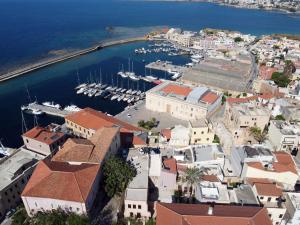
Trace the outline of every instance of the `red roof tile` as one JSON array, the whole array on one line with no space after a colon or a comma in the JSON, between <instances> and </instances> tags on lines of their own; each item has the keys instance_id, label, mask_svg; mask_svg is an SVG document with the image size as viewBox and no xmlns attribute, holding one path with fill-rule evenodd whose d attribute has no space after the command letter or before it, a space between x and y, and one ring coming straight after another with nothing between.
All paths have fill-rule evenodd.
<instances>
[{"instance_id":1,"label":"red roof tile","mask_svg":"<svg viewBox=\"0 0 300 225\"><path fill-rule=\"evenodd\" d=\"M202 178L202 180L212 182L219 182L219 180L217 176L213 175L203 175Z\"/></svg>"},{"instance_id":2,"label":"red roof tile","mask_svg":"<svg viewBox=\"0 0 300 225\"><path fill-rule=\"evenodd\" d=\"M170 159L164 159L163 162L164 167L170 171L170 172L178 174L177 173L177 168L176 159L172 158L168 158Z\"/></svg>"},{"instance_id":3,"label":"red roof tile","mask_svg":"<svg viewBox=\"0 0 300 225\"><path fill-rule=\"evenodd\" d=\"M36 126L22 135L23 136L28 138L33 139L40 142L50 145L65 136L64 133L60 132L53 132L47 129L42 127Z\"/></svg>"},{"instance_id":4,"label":"red roof tile","mask_svg":"<svg viewBox=\"0 0 300 225\"><path fill-rule=\"evenodd\" d=\"M133 136L133 143L131 144L136 145L147 145L147 144L143 139L138 136Z\"/></svg>"},{"instance_id":5,"label":"red roof tile","mask_svg":"<svg viewBox=\"0 0 300 225\"><path fill-rule=\"evenodd\" d=\"M219 97L216 93L210 92L209 91L206 95L201 98L201 101L205 102L209 104L213 104Z\"/></svg>"},{"instance_id":6,"label":"red roof tile","mask_svg":"<svg viewBox=\"0 0 300 225\"><path fill-rule=\"evenodd\" d=\"M161 131L161 135L167 139L168 140L172 139L171 138L171 129L162 129Z\"/></svg>"},{"instance_id":7,"label":"red roof tile","mask_svg":"<svg viewBox=\"0 0 300 225\"><path fill-rule=\"evenodd\" d=\"M132 131L141 131L143 130L139 128L120 120L115 118L111 116L109 116L99 111L90 108L86 108L84 109L66 116L65 119L86 128L91 129L97 130L103 127L111 127L116 125L122 128L121 133L123 130Z\"/></svg>"},{"instance_id":8,"label":"red roof tile","mask_svg":"<svg viewBox=\"0 0 300 225\"><path fill-rule=\"evenodd\" d=\"M277 68L268 67L264 66L261 66L259 69L259 75L261 79L266 80L270 80L272 78L272 74L277 71Z\"/></svg>"},{"instance_id":9,"label":"red roof tile","mask_svg":"<svg viewBox=\"0 0 300 225\"><path fill-rule=\"evenodd\" d=\"M174 84L168 84L168 85L161 89L161 91L167 94L173 94L185 96L189 96L188 95L192 90L191 88L184 86L182 86Z\"/></svg>"},{"instance_id":10,"label":"red roof tile","mask_svg":"<svg viewBox=\"0 0 300 225\"><path fill-rule=\"evenodd\" d=\"M226 225L273 225L269 217L265 208L259 207L242 206L224 205L215 205L212 209L212 215L208 214L210 206L209 204L193 204L157 203L156 208L157 216L156 221L156 225L221 225L219 224Z\"/></svg>"},{"instance_id":11,"label":"red roof tile","mask_svg":"<svg viewBox=\"0 0 300 225\"><path fill-rule=\"evenodd\" d=\"M99 171L100 165L95 164L91 164L71 165L67 163L61 162L54 162L47 159L39 162L24 190L23 191L22 196L27 197L37 197L42 198L55 199L85 203L91 191Z\"/></svg>"},{"instance_id":12,"label":"red roof tile","mask_svg":"<svg viewBox=\"0 0 300 225\"><path fill-rule=\"evenodd\" d=\"M274 196L278 197L283 195L282 190L276 186L276 184L257 183L255 183L255 185L257 192L258 195L267 196Z\"/></svg>"}]
</instances>

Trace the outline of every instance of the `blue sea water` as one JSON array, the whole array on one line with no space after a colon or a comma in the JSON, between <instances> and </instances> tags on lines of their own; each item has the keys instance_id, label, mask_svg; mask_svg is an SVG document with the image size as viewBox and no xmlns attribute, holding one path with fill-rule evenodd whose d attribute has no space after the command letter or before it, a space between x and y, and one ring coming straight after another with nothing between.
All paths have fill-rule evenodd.
<instances>
[{"instance_id":1,"label":"blue sea water","mask_svg":"<svg viewBox=\"0 0 300 225\"><path fill-rule=\"evenodd\" d=\"M6 71L14 67L47 57L53 56L49 52L56 50L72 50L88 47L105 39L112 39L139 35L162 26L179 27L196 31L206 27L236 30L257 35L275 33L281 33L300 34L300 20L299 16L277 12L231 8L208 3L170 2L163 2L88 0L0 0L0 71ZM81 107L91 107L112 114L120 112L126 105L122 103L113 102L97 98L91 98L76 95L74 89L77 84L76 72L79 71L81 81L85 81L93 74L94 79L98 78L100 67L106 83L111 83L113 78L115 85L117 81L116 73L122 64L126 67L129 58L134 61L134 71L139 74L144 74L144 61L148 62L159 59L172 61L177 64L184 64L189 60L185 57L171 57L161 54L142 56L138 56L133 53L134 49L147 45L148 43L140 42L126 45L115 46L39 70L18 78L0 84L0 136L6 146L17 147L22 144L20 136L22 127L20 106L28 102L26 87L28 87L31 98L36 99L40 102L47 101L54 101L63 105L73 103ZM61 123L63 119L47 116L39 118L40 125L45 125L51 122ZM147 90L153 85L141 82L129 82L129 86ZM25 116L28 127L32 127L33 121L33 116ZM119 79L117 84L127 87L128 81ZM108 26L116 28L111 34L105 30ZM153 71L157 76L164 77L163 73Z\"/></svg>"}]
</instances>

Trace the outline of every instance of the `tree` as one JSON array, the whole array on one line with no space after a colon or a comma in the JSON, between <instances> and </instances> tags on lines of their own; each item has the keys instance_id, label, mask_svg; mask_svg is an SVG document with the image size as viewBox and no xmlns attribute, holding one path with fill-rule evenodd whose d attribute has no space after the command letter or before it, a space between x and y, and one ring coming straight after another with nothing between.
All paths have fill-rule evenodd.
<instances>
[{"instance_id":1,"label":"tree","mask_svg":"<svg viewBox=\"0 0 300 225\"><path fill-rule=\"evenodd\" d=\"M267 133L265 131L261 131L261 129L257 127L251 127L250 129L250 133L254 138L254 139L260 143L264 142L267 138Z\"/></svg>"},{"instance_id":2,"label":"tree","mask_svg":"<svg viewBox=\"0 0 300 225\"><path fill-rule=\"evenodd\" d=\"M277 115L275 118L275 120L280 120L285 121L285 119L283 115Z\"/></svg>"},{"instance_id":3,"label":"tree","mask_svg":"<svg viewBox=\"0 0 300 225\"><path fill-rule=\"evenodd\" d=\"M235 37L234 40L236 43L241 42L244 40L240 37Z\"/></svg>"},{"instance_id":4,"label":"tree","mask_svg":"<svg viewBox=\"0 0 300 225\"><path fill-rule=\"evenodd\" d=\"M219 138L215 133L213 143L220 143L220 139Z\"/></svg>"},{"instance_id":5,"label":"tree","mask_svg":"<svg viewBox=\"0 0 300 225\"><path fill-rule=\"evenodd\" d=\"M24 207L21 207L17 209L17 210L12 217L12 225L28 225L29 223L29 218L26 211Z\"/></svg>"},{"instance_id":6,"label":"tree","mask_svg":"<svg viewBox=\"0 0 300 225\"><path fill-rule=\"evenodd\" d=\"M280 72L274 72L272 75L271 79L280 87L288 87L286 86L290 83L290 79L288 78L289 77Z\"/></svg>"},{"instance_id":7,"label":"tree","mask_svg":"<svg viewBox=\"0 0 300 225\"><path fill-rule=\"evenodd\" d=\"M135 167L131 164L117 157L111 157L105 162L103 170L104 177L105 187L106 194L110 197L113 197L115 194L120 195L124 192L128 184L136 175L136 171Z\"/></svg>"},{"instance_id":8,"label":"tree","mask_svg":"<svg viewBox=\"0 0 300 225\"><path fill-rule=\"evenodd\" d=\"M199 181L203 178L202 177L206 171L204 169L200 169L196 167L193 168L187 168L187 169L185 173L185 181L186 181L188 185L189 183L190 188L192 191L191 195L193 192L193 188L196 183L201 182Z\"/></svg>"}]
</instances>

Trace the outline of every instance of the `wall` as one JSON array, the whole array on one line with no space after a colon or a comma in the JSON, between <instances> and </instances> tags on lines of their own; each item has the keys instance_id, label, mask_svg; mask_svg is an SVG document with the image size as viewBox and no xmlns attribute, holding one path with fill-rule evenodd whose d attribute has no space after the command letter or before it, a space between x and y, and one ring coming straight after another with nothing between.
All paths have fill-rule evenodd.
<instances>
[{"instance_id":1,"label":"wall","mask_svg":"<svg viewBox=\"0 0 300 225\"><path fill-rule=\"evenodd\" d=\"M126 217L130 217L132 216L137 217L138 215L139 212L141 216L142 217L149 218L151 215L149 211L148 210L148 205L146 201L141 201L125 200L124 207L124 216ZM135 205L135 209L134 207ZM139 208L140 206L140 210Z\"/></svg>"}]
</instances>

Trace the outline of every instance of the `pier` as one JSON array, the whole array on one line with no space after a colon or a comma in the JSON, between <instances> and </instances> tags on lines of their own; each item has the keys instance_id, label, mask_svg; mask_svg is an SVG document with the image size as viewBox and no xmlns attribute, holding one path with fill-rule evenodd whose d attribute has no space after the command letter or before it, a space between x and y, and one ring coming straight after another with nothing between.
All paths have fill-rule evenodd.
<instances>
[{"instance_id":1,"label":"pier","mask_svg":"<svg viewBox=\"0 0 300 225\"><path fill-rule=\"evenodd\" d=\"M116 45L124 44L134 42L140 41L144 41L148 40L144 37L138 37L134 38L131 38L119 40L103 42L95 46L81 50L70 53L63 56L45 60L40 62L35 63L8 73L0 75L0 82L8 80L28 73L47 67L51 65L71 59L97 51L104 48Z\"/></svg>"},{"instance_id":2,"label":"pier","mask_svg":"<svg viewBox=\"0 0 300 225\"><path fill-rule=\"evenodd\" d=\"M55 108L47 106L42 105L37 103L31 103L27 106L26 106L28 110L39 110L45 113L46 114L54 116L63 117L67 116L69 114L74 113L72 112Z\"/></svg>"},{"instance_id":3,"label":"pier","mask_svg":"<svg viewBox=\"0 0 300 225\"><path fill-rule=\"evenodd\" d=\"M186 67L174 65L170 63L161 61L155 61L157 62L152 62L146 65L147 70L148 69L151 69L163 71L169 72L172 71L176 71L180 73L183 73L187 71L187 69Z\"/></svg>"}]
</instances>

